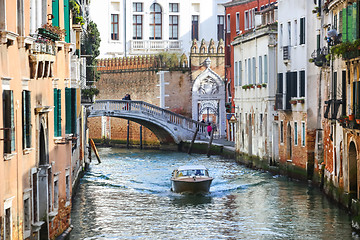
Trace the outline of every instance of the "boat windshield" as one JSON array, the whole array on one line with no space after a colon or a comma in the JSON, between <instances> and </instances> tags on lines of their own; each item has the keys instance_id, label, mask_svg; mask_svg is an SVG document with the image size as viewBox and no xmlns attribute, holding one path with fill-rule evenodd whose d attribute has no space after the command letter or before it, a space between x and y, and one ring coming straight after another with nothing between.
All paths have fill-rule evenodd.
<instances>
[{"instance_id":1,"label":"boat windshield","mask_svg":"<svg viewBox=\"0 0 360 240\"><path fill-rule=\"evenodd\" d=\"M191 170L184 170L178 171L177 177L186 176L208 176L208 171L206 170L195 169Z\"/></svg>"}]
</instances>

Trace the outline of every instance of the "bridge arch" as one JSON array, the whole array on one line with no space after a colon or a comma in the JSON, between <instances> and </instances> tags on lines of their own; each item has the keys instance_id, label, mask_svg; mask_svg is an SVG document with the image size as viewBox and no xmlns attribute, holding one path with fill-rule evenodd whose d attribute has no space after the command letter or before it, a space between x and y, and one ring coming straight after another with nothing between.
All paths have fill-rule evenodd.
<instances>
[{"instance_id":1,"label":"bridge arch","mask_svg":"<svg viewBox=\"0 0 360 240\"><path fill-rule=\"evenodd\" d=\"M180 143L181 141L193 139L192 138L197 128L199 128L198 139L206 139L206 128L205 124L193 120L159 107L140 101L118 100L98 100L89 109L90 113L88 118L106 116L125 119L138 123L146 127L154 133L162 144Z\"/></svg>"}]
</instances>

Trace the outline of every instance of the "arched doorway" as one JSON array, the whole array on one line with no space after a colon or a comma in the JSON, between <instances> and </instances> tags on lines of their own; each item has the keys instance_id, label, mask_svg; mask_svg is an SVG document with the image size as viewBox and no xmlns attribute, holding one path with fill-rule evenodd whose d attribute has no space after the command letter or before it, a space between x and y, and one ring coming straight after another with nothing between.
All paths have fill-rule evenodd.
<instances>
[{"instance_id":1,"label":"arched doorway","mask_svg":"<svg viewBox=\"0 0 360 240\"><path fill-rule=\"evenodd\" d=\"M357 181L357 156L356 147L354 143L355 142L351 142L349 146L348 159L349 157L349 189L350 193L354 193L354 197L357 197L357 188L358 190Z\"/></svg>"},{"instance_id":2,"label":"arched doorway","mask_svg":"<svg viewBox=\"0 0 360 240\"><path fill-rule=\"evenodd\" d=\"M286 146L287 160L292 160L292 135L291 137L292 131L291 125L292 124L288 123L287 128L287 133L286 131L287 137L287 144Z\"/></svg>"}]
</instances>

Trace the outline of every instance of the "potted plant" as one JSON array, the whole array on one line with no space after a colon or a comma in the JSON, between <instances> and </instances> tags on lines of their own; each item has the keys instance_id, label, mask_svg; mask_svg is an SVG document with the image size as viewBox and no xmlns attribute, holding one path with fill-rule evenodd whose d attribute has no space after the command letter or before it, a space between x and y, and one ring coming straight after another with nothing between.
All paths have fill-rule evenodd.
<instances>
[{"instance_id":1,"label":"potted plant","mask_svg":"<svg viewBox=\"0 0 360 240\"><path fill-rule=\"evenodd\" d=\"M263 86L261 84L257 84L257 88L261 88Z\"/></svg>"},{"instance_id":2,"label":"potted plant","mask_svg":"<svg viewBox=\"0 0 360 240\"><path fill-rule=\"evenodd\" d=\"M302 103L303 104L305 100L304 98L301 98L297 100L298 103Z\"/></svg>"},{"instance_id":3,"label":"potted plant","mask_svg":"<svg viewBox=\"0 0 360 240\"><path fill-rule=\"evenodd\" d=\"M251 84L250 83L251 87L251 88L255 88L255 85Z\"/></svg>"},{"instance_id":4,"label":"potted plant","mask_svg":"<svg viewBox=\"0 0 360 240\"><path fill-rule=\"evenodd\" d=\"M297 100L296 99L292 99L291 101L290 99L290 104L296 104L297 102Z\"/></svg>"},{"instance_id":5,"label":"potted plant","mask_svg":"<svg viewBox=\"0 0 360 240\"><path fill-rule=\"evenodd\" d=\"M262 87L266 87L267 85L268 84L264 83L263 82Z\"/></svg>"},{"instance_id":6,"label":"potted plant","mask_svg":"<svg viewBox=\"0 0 360 240\"><path fill-rule=\"evenodd\" d=\"M348 117L349 122L350 121L354 121L355 117L354 114L350 114Z\"/></svg>"}]
</instances>

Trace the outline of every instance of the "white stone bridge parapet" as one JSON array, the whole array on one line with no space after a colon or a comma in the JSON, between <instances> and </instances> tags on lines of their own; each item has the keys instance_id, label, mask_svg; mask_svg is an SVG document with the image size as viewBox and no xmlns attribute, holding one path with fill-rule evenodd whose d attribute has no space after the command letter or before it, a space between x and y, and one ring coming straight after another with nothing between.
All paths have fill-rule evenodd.
<instances>
[{"instance_id":1,"label":"white stone bridge parapet","mask_svg":"<svg viewBox=\"0 0 360 240\"><path fill-rule=\"evenodd\" d=\"M150 129L158 138L161 143L179 143L182 141L191 140L193 137L197 127L200 127L197 135L197 139L206 139L206 124L191 119L151 104L142 101L120 100L98 100L91 104L89 117L94 117L107 116L127 119L138 123Z\"/></svg>"}]
</instances>

